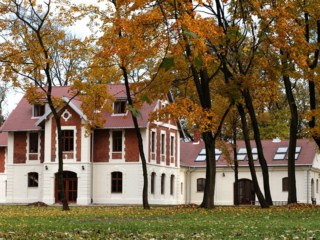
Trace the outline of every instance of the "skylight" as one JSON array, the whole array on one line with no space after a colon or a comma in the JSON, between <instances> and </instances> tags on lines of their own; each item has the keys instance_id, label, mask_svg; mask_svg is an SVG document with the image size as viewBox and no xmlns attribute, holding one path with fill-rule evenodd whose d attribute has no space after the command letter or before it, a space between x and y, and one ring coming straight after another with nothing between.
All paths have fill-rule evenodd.
<instances>
[{"instance_id":1,"label":"skylight","mask_svg":"<svg viewBox=\"0 0 320 240\"><path fill-rule=\"evenodd\" d=\"M206 159L206 150L204 149L202 149L195 160L196 161L205 161ZM215 156L217 161L220 157L222 153L223 152L219 149L215 149Z\"/></svg>"},{"instance_id":2,"label":"skylight","mask_svg":"<svg viewBox=\"0 0 320 240\"><path fill-rule=\"evenodd\" d=\"M247 149L245 148L240 148L237 154L237 160L243 161L244 160L248 160ZM257 160L258 160L257 148L255 147L253 148L252 149L252 156L254 161Z\"/></svg>"},{"instance_id":3,"label":"skylight","mask_svg":"<svg viewBox=\"0 0 320 240\"><path fill-rule=\"evenodd\" d=\"M288 159L288 147L279 147L277 150L276 154L275 154L273 159L276 160L283 160ZM301 146L297 146L299 147L296 147L295 152L295 160L297 160L301 151Z\"/></svg>"}]
</instances>

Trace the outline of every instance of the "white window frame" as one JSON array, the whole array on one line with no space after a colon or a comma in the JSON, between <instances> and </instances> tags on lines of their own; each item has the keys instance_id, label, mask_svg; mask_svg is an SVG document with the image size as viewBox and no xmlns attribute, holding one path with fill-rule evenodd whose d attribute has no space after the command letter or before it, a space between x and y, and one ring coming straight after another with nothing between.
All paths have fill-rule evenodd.
<instances>
[{"instance_id":1,"label":"white window frame","mask_svg":"<svg viewBox=\"0 0 320 240\"><path fill-rule=\"evenodd\" d=\"M63 155L63 160L66 161L76 161L77 151L77 137L76 139L77 134L77 130L76 126L61 126L61 130L63 131L64 130L73 130L74 138L73 136L74 141L74 145L73 158L65 158L65 155ZM58 160L58 138L57 129L56 132L56 157L57 155L56 159Z\"/></svg>"},{"instance_id":2,"label":"white window frame","mask_svg":"<svg viewBox=\"0 0 320 240\"><path fill-rule=\"evenodd\" d=\"M38 119L42 117L46 112L46 104L43 105L44 109L44 114L40 116L35 116L35 106L42 105L40 104L36 103L32 105L32 119Z\"/></svg>"},{"instance_id":3,"label":"white window frame","mask_svg":"<svg viewBox=\"0 0 320 240\"><path fill-rule=\"evenodd\" d=\"M125 131L122 129L112 129L111 131L110 129L109 144L109 151L110 161L114 161L119 162L119 160L124 162L125 161L124 157L125 143ZM122 151L113 151L113 132L114 132L117 131L122 132ZM114 153L121 153L121 155L122 157L118 159L119 158L112 158L112 154Z\"/></svg>"},{"instance_id":4,"label":"white window frame","mask_svg":"<svg viewBox=\"0 0 320 240\"><path fill-rule=\"evenodd\" d=\"M166 143L166 133L165 131L161 131L160 134L160 162L164 162L165 164L166 160L166 146L167 148ZM164 160L162 160L162 156L164 156ZM164 136L164 139L162 139L162 136Z\"/></svg>"},{"instance_id":5,"label":"white window frame","mask_svg":"<svg viewBox=\"0 0 320 240\"><path fill-rule=\"evenodd\" d=\"M156 129L151 129L150 134L150 154L155 154L153 155L155 156L153 160L151 157L151 161L156 161L157 157L157 133ZM152 136L154 132L154 151L152 151Z\"/></svg>"},{"instance_id":6,"label":"white window frame","mask_svg":"<svg viewBox=\"0 0 320 240\"><path fill-rule=\"evenodd\" d=\"M170 157L175 157L176 150L175 147L176 145L175 140L176 142L175 138L175 134L171 133L170 134ZM173 142L172 140L173 137ZM173 147L172 145L173 143ZM171 151L172 150L174 151Z\"/></svg>"},{"instance_id":7,"label":"white window frame","mask_svg":"<svg viewBox=\"0 0 320 240\"><path fill-rule=\"evenodd\" d=\"M113 111L112 116L126 116L128 114L128 110L127 110L123 113L116 113L114 112L115 108L116 101L117 102L125 102L125 103L127 107L127 99L116 99L113 103Z\"/></svg>"},{"instance_id":8,"label":"white window frame","mask_svg":"<svg viewBox=\"0 0 320 240\"><path fill-rule=\"evenodd\" d=\"M38 163L40 162L41 146L41 132L28 132L27 137L27 148L26 150L27 154L27 158L26 158L28 163ZM38 156L39 157L35 160L29 160L30 148L30 134L33 133L37 133L38 135L38 152L36 153Z\"/></svg>"}]
</instances>

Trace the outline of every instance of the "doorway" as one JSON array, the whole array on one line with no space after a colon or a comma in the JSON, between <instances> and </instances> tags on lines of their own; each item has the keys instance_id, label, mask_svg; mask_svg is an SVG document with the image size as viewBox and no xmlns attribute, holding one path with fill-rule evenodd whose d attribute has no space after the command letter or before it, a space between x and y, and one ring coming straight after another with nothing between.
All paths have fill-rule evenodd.
<instances>
[{"instance_id":1,"label":"doorway","mask_svg":"<svg viewBox=\"0 0 320 240\"><path fill-rule=\"evenodd\" d=\"M239 179L238 184L238 190L239 204L244 205L254 205L255 203L255 193L253 183L251 180L247 179ZM234 190L234 194L236 194L235 192ZM234 198L235 200L235 195Z\"/></svg>"},{"instance_id":2,"label":"doorway","mask_svg":"<svg viewBox=\"0 0 320 240\"><path fill-rule=\"evenodd\" d=\"M77 174L73 172L69 171L64 171L63 173L64 181L64 185L66 196L67 201L72 203L76 203L77 198L78 182ZM58 173L56 173L55 176L55 201L56 203L60 203L61 201L61 191L58 187Z\"/></svg>"}]
</instances>

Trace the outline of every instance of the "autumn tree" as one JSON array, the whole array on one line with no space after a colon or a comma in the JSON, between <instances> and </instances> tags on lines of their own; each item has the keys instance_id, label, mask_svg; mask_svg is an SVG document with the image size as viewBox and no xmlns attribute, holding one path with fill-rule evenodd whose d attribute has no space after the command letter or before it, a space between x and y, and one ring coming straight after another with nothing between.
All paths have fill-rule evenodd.
<instances>
[{"instance_id":1,"label":"autumn tree","mask_svg":"<svg viewBox=\"0 0 320 240\"><path fill-rule=\"evenodd\" d=\"M143 177L143 183L142 200L144 209L149 209L148 194L148 183L147 162L143 147L143 141L138 122L139 114L139 109L144 102L150 103L156 98L164 98L169 91L170 83L161 88L159 85L154 88L154 80L157 76L160 69L161 60L165 54L163 39L162 34L164 24L161 20L161 14L160 9L154 8L149 1L120 1L113 0L109 1L101 1L107 9L107 11L100 6L77 6L85 12L91 15L92 25L101 24L100 29L103 29L102 36L96 39L97 51L95 56L92 61L92 66L105 76L106 71L114 73L113 78L105 79L101 83L112 82L121 82L125 84L127 100L127 108L130 112L138 141L138 146L142 165Z\"/></svg>"},{"instance_id":2,"label":"autumn tree","mask_svg":"<svg viewBox=\"0 0 320 240\"><path fill-rule=\"evenodd\" d=\"M61 109L65 108L68 103L52 95L53 86L58 85L66 85L71 83L76 79L81 79L82 74L79 74L80 68L84 66L84 59L83 43L78 39L74 37L69 37L66 27L71 23L63 16L68 16L58 9L62 6L68 6L68 1L57 1L53 8L53 2L49 0L39 3L37 1L29 0L20 1L16 0L5 0L0 3L1 12L6 13L1 16L0 22L2 38L5 40L0 43L2 51L0 56L0 60L4 69L3 74L5 78L13 81L14 86L18 86L26 90L28 99L30 103L48 104L56 124L58 140L58 180L62 198L63 210L70 210L65 195L63 180L62 133L60 119Z\"/></svg>"},{"instance_id":3,"label":"autumn tree","mask_svg":"<svg viewBox=\"0 0 320 240\"><path fill-rule=\"evenodd\" d=\"M4 123L5 119L4 112L4 105L7 95L8 90L7 86L0 86L0 126Z\"/></svg>"}]
</instances>

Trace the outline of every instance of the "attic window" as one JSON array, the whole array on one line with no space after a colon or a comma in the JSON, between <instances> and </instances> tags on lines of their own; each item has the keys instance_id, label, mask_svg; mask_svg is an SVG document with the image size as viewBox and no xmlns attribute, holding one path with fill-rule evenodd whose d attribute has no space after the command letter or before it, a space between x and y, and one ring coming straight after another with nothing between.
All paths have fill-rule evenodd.
<instances>
[{"instance_id":1,"label":"attic window","mask_svg":"<svg viewBox=\"0 0 320 240\"><path fill-rule=\"evenodd\" d=\"M241 161L246 159L247 153L247 152L246 148L240 148L237 154L237 160L241 160Z\"/></svg>"},{"instance_id":2,"label":"attic window","mask_svg":"<svg viewBox=\"0 0 320 240\"><path fill-rule=\"evenodd\" d=\"M126 112L126 100L116 100L114 103L114 114L125 114Z\"/></svg>"},{"instance_id":3,"label":"attic window","mask_svg":"<svg viewBox=\"0 0 320 240\"><path fill-rule=\"evenodd\" d=\"M38 104L34 104L33 107L33 117L40 117L44 115L45 111L45 105Z\"/></svg>"},{"instance_id":4,"label":"attic window","mask_svg":"<svg viewBox=\"0 0 320 240\"><path fill-rule=\"evenodd\" d=\"M279 147L277 150L277 151L273 159L276 160L281 160L288 159L288 147ZM297 160L299 155L301 151L301 147L299 146L300 147L296 147L295 152L295 160Z\"/></svg>"},{"instance_id":5,"label":"attic window","mask_svg":"<svg viewBox=\"0 0 320 240\"><path fill-rule=\"evenodd\" d=\"M195 161L199 162L201 161L205 161L206 159L206 150L204 149L202 149L195 160ZM215 158L217 161L220 157L222 153L221 150L217 149L215 149Z\"/></svg>"},{"instance_id":6,"label":"attic window","mask_svg":"<svg viewBox=\"0 0 320 240\"><path fill-rule=\"evenodd\" d=\"M237 160L241 161L246 160L248 160L247 151L247 149L245 148L240 148L237 154ZM254 161L258 160L257 148L255 147L253 148L252 149L252 156Z\"/></svg>"}]
</instances>

